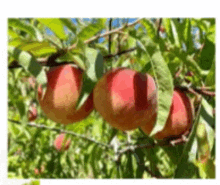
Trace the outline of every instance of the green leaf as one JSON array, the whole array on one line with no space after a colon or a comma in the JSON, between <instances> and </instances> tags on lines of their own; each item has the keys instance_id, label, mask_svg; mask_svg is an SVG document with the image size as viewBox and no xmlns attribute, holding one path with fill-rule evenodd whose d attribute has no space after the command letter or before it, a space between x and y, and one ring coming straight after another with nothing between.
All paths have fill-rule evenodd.
<instances>
[{"instance_id":1,"label":"green leaf","mask_svg":"<svg viewBox=\"0 0 220 185\"><path fill-rule=\"evenodd\" d=\"M199 159L196 163L199 168L201 178L215 178L215 167L214 162L211 158L211 152L208 141L208 137L206 128L205 124L201 123L198 126L197 131L198 149L198 153Z\"/></svg>"},{"instance_id":2,"label":"green leaf","mask_svg":"<svg viewBox=\"0 0 220 185\"><path fill-rule=\"evenodd\" d=\"M15 48L11 46L9 46L8 49L9 54L11 54L19 63L20 64L24 67L24 69L31 73L36 79L38 83L45 85L47 83L47 79L45 71L43 69L33 56L31 56L28 52L20 50L20 49Z\"/></svg>"},{"instance_id":3,"label":"green leaf","mask_svg":"<svg viewBox=\"0 0 220 185\"><path fill-rule=\"evenodd\" d=\"M191 21L188 17L187 19L185 19L184 35L184 41L186 45L187 51L189 53L191 53L193 50L193 40L191 32Z\"/></svg>"},{"instance_id":4,"label":"green leaf","mask_svg":"<svg viewBox=\"0 0 220 185\"><path fill-rule=\"evenodd\" d=\"M211 68L212 62L213 60L214 62L215 54L215 46L213 42L212 42L208 39L206 39L204 45L203 50L202 48L201 56L199 60L199 64L202 69L207 70Z\"/></svg>"},{"instance_id":5,"label":"green leaf","mask_svg":"<svg viewBox=\"0 0 220 185\"><path fill-rule=\"evenodd\" d=\"M35 37L33 38L37 38L38 41L42 41L43 39L43 38L40 32L35 28L31 25L29 25L23 22L20 19L10 18L8 20L8 25L14 28L16 28L25 32L33 36Z\"/></svg>"},{"instance_id":6,"label":"green leaf","mask_svg":"<svg viewBox=\"0 0 220 185\"><path fill-rule=\"evenodd\" d=\"M210 156L210 152L207 136L206 128L204 124L200 122L198 125L196 134L198 142L198 151L199 159L206 157L205 158L211 157Z\"/></svg>"},{"instance_id":7,"label":"green leaf","mask_svg":"<svg viewBox=\"0 0 220 185\"><path fill-rule=\"evenodd\" d=\"M175 24L173 20L169 20L172 22L170 22L172 30L173 38L174 38L174 42L177 47L181 48L181 43L179 38L179 34L178 34L176 26L177 26L179 25L175 25Z\"/></svg>"},{"instance_id":8,"label":"green leaf","mask_svg":"<svg viewBox=\"0 0 220 185\"><path fill-rule=\"evenodd\" d=\"M96 82L101 78L104 72L103 57L100 52L97 51L91 48L86 48L86 52L85 53L87 60L87 68L83 76L83 85L81 93L77 103L77 109L79 109L87 99L94 87Z\"/></svg>"},{"instance_id":9,"label":"green leaf","mask_svg":"<svg viewBox=\"0 0 220 185\"><path fill-rule=\"evenodd\" d=\"M189 170L192 174L193 169L195 171L196 169L194 164L192 163L195 161L189 161L190 153L190 151L194 149L193 146L196 135L197 128L199 123L200 114L201 106L202 104L200 103L195 120L195 121L192 128L191 133L190 133L188 142L186 143L184 147L183 152L179 160L177 167L175 171L175 178L184 178L186 174L189 175L190 175Z\"/></svg>"},{"instance_id":10,"label":"green leaf","mask_svg":"<svg viewBox=\"0 0 220 185\"><path fill-rule=\"evenodd\" d=\"M207 39L211 42L215 44L215 25L212 25L209 29L209 31L207 35Z\"/></svg>"},{"instance_id":11,"label":"green leaf","mask_svg":"<svg viewBox=\"0 0 220 185\"><path fill-rule=\"evenodd\" d=\"M124 173L123 174L123 178L134 178L134 168L133 164L132 155L130 151L126 156L127 158L127 160Z\"/></svg>"},{"instance_id":12,"label":"green leaf","mask_svg":"<svg viewBox=\"0 0 220 185\"><path fill-rule=\"evenodd\" d=\"M103 56L102 56L100 52L91 48L86 48L87 68L86 72L88 76L91 80L95 82L98 81L99 78L101 78L104 72Z\"/></svg>"},{"instance_id":13,"label":"green leaf","mask_svg":"<svg viewBox=\"0 0 220 185\"><path fill-rule=\"evenodd\" d=\"M71 20L71 19L64 18L60 18L60 19L64 26L65 26L71 31L75 34L76 34L77 29L75 25Z\"/></svg>"},{"instance_id":14,"label":"green leaf","mask_svg":"<svg viewBox=\"0 0 220 185\"><path fill-rule=\"evenodd\" d=\"M21 38L17 37L18 38L13 39L8 42L8 45L11 46L17 47L22 44L26 43L27 41Z\"/></svg>"},{"instance_id":15,"label":"green leaf","mask_svg":"<svg viewBox=\"0 0 220 185\"><path fill-rule=\"evenodd\" d=\"M148 36L154 41L156 41L157 38L156 33L156 29L154 25L150 20L146 19L143 19L139 22L146 28Z\"/></svg>"},{"instance_id":16,"label":"green leaf","mask_svg":"<svg viewBox=\"0 0 220 185\"><path fill-rule=\"evenodd\" d=\"M53 53L57 52L57 49L51 46L50 45L48 42L28 42L30 43L25 43L18 46L17 48L24 51L28 51L32 54L37 57L42 56L49 55Z\"/></svg>"},{"instance_id":17,"label":"green leaf","mask_svg":"<svg viewBox=\"0 0 220 185\"><path fill-rule=\"evenodd\" d=\"M143 149L136 149L134 155L136 159L137 163L136 178L142 178L143 176L143 174L145 170L145 164L144 157L145 155L143 151L141 150Z\"/></svg>"},{"instance_id":18,"label":"green leaf","mask_svg":"<svg viewBox=\"0 0 220 185\"><path fill-rule=\"evenodd\" d=\"M37 57L42 56L49 55L53 53L57 52L57 50L56 48L51 46L48 42L44 41L45 42L29 41L20 38L16 38L12 40L8 43L9 46L13 46L19 49L24 51L28 51L32 54Z\"/></svg>"},{"instance_id":19,"label":"green leaf","mask_svg":"<svg viewBox=\"0 0 220 185\"><path fill-rule=\"evenodd\" d=\"M99 154L98 149L99 151L98 145L95 145L92 151L91 156L91 165L93 170L93 174L95 178L97 178L99 174L98 170L97 163L99 159L97 158L97 154Z\"/></svg>"},{"instance_id":20,"label":"green leaf","mask_svg":"<svg viewBox=\"0 0 220 185\"><path fill-rule=\"evenodd\" d=\"M78 34L78 38L82 40L86 40L89 39L89 38L94 36L97 32L103 30L101 29L105 28L105 26L106 18L99 18L96 23L91 23L82 29Z\"/></svg>"},{"instance_id":21,"label":"green leaf","mask_svg":"<svg viewBox=\"0 0 220 185\"><path fill-rule=\"evenodd\" d=\"M76 55L70 52L67 53L63 56L62 56L57 59L56 60L56 61L61 62L67 61L76 63L81 69L85 70L86 68L86 67L83 60L81 59L80 55Z\"/></svg>"},{"instance_id":22,"label":"green leaf","mask_svg":"<svg viewBox=\"0 0 220 185\"><path fill-rule=\"evenodd\" d=\"M200 75L198 76L202 76L203 72L201 68L200 68L198 64L194 59L194 55L188 55L180 49L178 48L176 48L172 51L169 52L171 53L175 56L179 58L184 64L186 64L190 71L195 72L193 73Z\"/></svg>"},{"instance_id":23,"label":"green leaf","mask_svg":"<svg viewBox=\"0 0 220 185\"><path fill-rule=\"evenodd\" d=\"M66 40L67 39L67 35L66 35L64 30L63 23L59 18L38 18L37 20L43 24L47 27L53 32L54 32L56 36L62 40Z\"/></svg>"},{"instance_id":24,"label":"green leaf","mask_svg":"<svg viewBox=\"0 0 220 185\"><path fill-rule=\"evenodd\" d=\"M9 37L14 39L15 38L19 37L19 34L17 33L13 30L9 28L8 29L8 33Z\"/></svg>"},{"instance_id":25,"label":"green leaf","mask_svg":"<svg viewBox=\"0 0 220 185\"><path fill-rule=\"evenodd\" d=\"M167 65L163 58L159 50L155 45L155 48L152 47L152 43L148 43L147 48L143 48L144 46L139 43L137 46L150 56L151 60L151 64L155 75L155 80L157 85L158 93L158 109L157 120L153 130L152 131L150 135L151 136L155 134L163 129L166 123L169 114L170 108L172 102L173 86L173 80L171 74Z\"/></svg>"},{"instance_id":26,"label":"green leaf","mask_svg":"<svg viewBox=\"0 0 220 185\"><path fill-rule=\"evenodd\" d=\"M25 104L23 99L19 100L18 99L15 103L17 108L18 108L21 119L25 116L26 116L26 109Z\"/></svg>"},{"instance_id":27,"label":"green leaf","mask_svg":"<svg viewBox=\"0 0 220 185\"><path fill-rule=\"evenodd\" d=\"M174 37L171 24L171 19L169 18L164 18L163 21L164 26L168 37L172 44L173 43L174 45Z\"/></svg>"},{"instance_id":28,"label":"green leaf","mask_svg":"<svg viewBox=\"0 0 220 185\"><path fill-rule=\"evenodd\" d=\"M206 178L210 179L211 178L215 178L215 164L213 159L208 159L208 160L204 162L203 161L199 161L195 164L198 166L200 175L202 178Z\"/></svg>"},{"instance_id":29,"label":"green leaf","mask_svg":"<svg viewBox=\"0 0 220 185\"><path fill-rule=\"evenodd\" d=\"M212 112L213 109L204 98L202 101L201 113L200 120L201 124L202 123L205 125L208 139L209 149L210 147L210 153L214 145L215 136L215 132L213 128L214 126L215 128L215 121L213 117Z\"/></svg>"},{"instance_id":30,"label":"green leaf","mask_svg":"<svg viewBox=\"0 0 220 185\"><path fill-rule=\"evenodd\" d=\"M210 69L205 81L205 85L207 86L211 86L215 85L215 63L213 60L212 67Z\"/></svg>"}]
</instances>

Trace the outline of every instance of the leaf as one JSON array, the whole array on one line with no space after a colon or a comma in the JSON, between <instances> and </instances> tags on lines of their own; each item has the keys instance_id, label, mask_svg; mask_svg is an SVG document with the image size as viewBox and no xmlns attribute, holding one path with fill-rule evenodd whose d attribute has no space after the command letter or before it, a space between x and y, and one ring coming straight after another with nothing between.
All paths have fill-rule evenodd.
<instances>
[{"instance_id":1,"label":"leaf","mask_svg":"<svg viewBox=\"0 0 220 185\"><path fill-rule=\"evenodd\" d=\"M127 158L127 162L125 168L124 175L123 173L123 178L134 178L134 168L133 164L132 155L130 151L126 156Z\"/></svg>"},{"instance_id":2,"label":"leaf","mask_svg":"<svg viewBox=\"0 0 220 185\"><path fill-rule=\"evenodd\" d=\"M213 109L204 98L202 101L201 113L200 120L201 124L202 123L205 125L208 139L209 149L210 147L210 153L214 145L215 136L215 132L213 128L215 127L215 119L213 118L212 111Z\"/></svg>"},{"instance_id":3,"label":"leaf","mask_svg":"<svg viewBox=\"0 0 220 185\"><path fill-rule=\"evenodd\" d=\"M16 28L25 32L33 36L39 41L42 41L43 39L43 38L39 31L31 25L26 24L19 19L11 18L9 18L8 21L8 25L14 28Z\"/></svg>"},{"instance_id":4,"label":"leaf","mask_svg":"<svg viewBox=\"0 0 220 185\"><path fill-rule=\"evenodd\" d=\"M212 65L206 78L205 83L206 86L211 86L215 85L215 62L213 61Z\"/></svg>"},{"instance_id":5,"label":"leaf","mask_svg":"<svg viewBox=\"0 0 220 185\"><path fill-rule=\"evenodd\" d=\"M16 47L22 44L27 42L27 41L21 38L17 37L17 38L10 40L8 43L9 46L13 46Z\"/></svg>"},{"instance_id":6,"label":"leaf","mask_svg":"<svg viewBox=\"0 0 220 185\"><path fill-rule=\"evenodd\" d=\"M151 60L151 64L155 75L155 79L158 91L158 109L157 120L155 125L150 135L151 136L155 134L163 129L166 123L169 114L170 108L172 102L173 86L173 80L171 74L167 65L162 56L160 51L156 47L152 49L152 44L148 42L149 46L148 44L145 50L144 46L139 43L137 46L150 56Z\"/></svg>"},{"instance_id":7,"label":"leaf","mask_svg":"<svg viewBox=\"0 0 220 185\"><path fill-rule=\"evenodd\" d=\"M174 37L171 24L171 19L169 18L164 18L163 21L164 26L168 37L172 44L173 42L174 44Z\"/></svg>"},{"instance_id":8,"label":"leaf","mask_svg":"<svg viewBox=\"0 0 220 185\"><path fill-rule=\"evenodd\" d=\"M172 51L169 52L171 53L175 56L179 58L184 64L186 64L190 71L195 72L193 73L200 75L198 76L202 76L203 72L201 68L200 68L198 64L194 59L194 55L188 55L184 52L182 52L182 50L178 48L177 48Z\"/></svg>"},{"instance_id":9,"label":"leaf","mask_svg":"<svg viewBox=\"0 0 220 185\"><path fill-rule=\"evenodd\" d=\"M191 53L193 50L193 40L191 32L192 27L191 29L191 21L188 17L187 19L185 19L184 35L184 41L186 45L187 51L189 53Z\"/></svg>"},{"instance_id":10,"label":"leaf","mask_svg":"<svg viewBox=\"0 0 220 185\"><path fill-rule=\"evenodd\" d=\"M200 176L204 178L215 178L215 167L214 162L211 158L211 151L209 147L208 138L208 137L205 124L200 123L197 128L197 133L198 147L198 151L199 159L196 164L199 168L200 172Z\"/></svg>"},{"instance_id":11,"label":"leaf","mask_svg":"<svg viewBox=\"0 0 220 185\"><path fill-rule=\"evenodd\" d=\"M141 150L143 149L136 149L134 155L136 159L137 163L137 165L136 176L135 174L136 178L142 178L143 176L143 174L145 170L145 164L144 157L145 155L143 151Z\"/></svg>"},{"instance_id":12,"label":"leaf","mask_svg":"<svg viewBox=\"0 0 220 185\"><path fill-rule=\"evenodd\" d=\"M215 25L213 25L209 28L209 32L207 34L207 39L211 42L215 44Z\"/></svg>"},{"instance_id":13,"label":"leaf","mask_svg":"<svg viewBox=\"0 0 220 185\"><path fill-rule=\"evenodd\" d=\"M96 23L90 23L90 24L83 28L82 29L78 34L78 38L82 40L86 40L93 36L99 31L101 31L104 27L105 29L105 26L106 18L99 18Z\"/></svg>"},{"instance_id":14,"label":"leaf","mask_svg":"<svg viewBox=\"0 0 220 185\"><path fill-rule=\"evenodd\" d=\"M195 164L198 166L200 175L203 178L215 178L215 164L213 160L212 159L208 159L208 160L204 162L203 161L199 161Z\"/></svg>"},{"instance_id":15,"label":"leaf","mask_svg":"<svg viewBox=\"0 0 220 185\"><path fill-rule=\"evenodd\" d=\"M86 67L83 60L81 59L80 55L76 55L70 52L67 53L63 56L62 56L57 59L56 60L56 61L61 62L67 61L76 63L81 69L85 70L86 68Z\"/></svg>"},{"instance_id":16,"label":"leaf","mask_svg":"<svg viewBox=\"0 0 220 185\"><path fill-rule=\"evenodd\" d=\"M199 158L200 160L204 160L205 158L205 160L210 157L210 152L207 136L206 128L204 124L200 122L198 125L196 134L198 142L198 152Z\"/></svg>"},{"instance_id":17,"label":"leaf","mask_svg":"<svg viewBox=\"0 0 220 185\"><path fill-rule=\"evenodd\" d=\"M62 21L58 18L38 18L37 20L41 23L45 25L47 27L53 32L54 32L56 36L62 40L66 40L67 38L66 34L65 33Z\"/></svg>"},{"instance_id":18,"label":"leaf","mask_svg":"<svg viewBox=\"0 0 220 185\"><path fill-rule=\"evenodd\" d=\"M154 41L156 41L157 38L156 33L156 29L154 25L150 20L146 19L143 19L139 22L146 28L148 36Z\"/></svg>"},{"instance_id":19,"label":"leaf","mask_svg":"<svg viewBox=\"0 0 220 185\"><path fill-rule=\"evenodd\" d=\"M71 20L71 19L64 18L60 18L60 19L63 24L64 25L71 31L75 34L76 34L77 29L75 25Z\"/></svg>"},{"instance_id":20,"label":"leaf","mask_svg":"<svg viewBox=\"0 0 220 185\"><path fill-rule=\"evenodd\" d=\"M77 103L77 109L79 109L87 99L94 87L96 82L101 78L104 72L103 57L100 52L97 51L91 48L86 48L86 52L85 53L87 60L87 68L84 74L83 75L83 85L81 93Z\"/></svg>"},{"instance_id":21,"label":"leaf","mask_svg":"<svg viewBox=\"0 0 220 185\"><path fill-rule=\"evenodd\" d=\"M215 47L214 43L210 41L210 40L206 38L203 49L202 50L201 55L199 59L199 64L202 69L207 70L211 68L212 62L213 60L214 62L215 54Z\"/></svg>"},{"instance_id":22,"label":"leaf","mask_svg":"<svg viewBox=\"0 0 220 185\"><path fill-rule=\"evenodd\" d=\"M99 150L98 145L95 145L92 151L91 156L91 164L93 171L94 178L97 178L99 174L97 167L97 159L98 161L97 157L98 151L97 152L98 148Z\"/></svg>"},{"instance_id":23,"label":"leaf","mask_svg":"<svg viewBox=\"0 0 220 185\"><path fill-rule=\"evenodd\" d=\"M175 25L174 21L172 20L170 20L172 31L173 36L175 45L180 48L181 48L181 44L179 38L179 34L178 34L176 26L177 26L179 25Z\"/></svg>"},{"instance_id":24,"label":"leaf","mask_svg":"<svg viewBox=\"0 0 220 185\"><path fill-rule=\"evenodd\" d=\"M13 30L9 28L8 29L8 33L9 37L14 39L15 38L19 37L19 34L17 33Z\"/></svg>"},{"instance_id":25,"label":"leaf","mask_svg":"<svg viewBox=\"0 0 220 185\"><path fill-rule=\"evenodd\" d=\"M26 109L25 104L23 99L19 100L18 99L15 103L17 108L18 108L21 119L25 116L26 116Z\"/></svg>"},{"instance_id":26,"label":"leaf","mask_svg":"<svg viewBox=\"0 0 220 185\"><path fill-rule=\"evenodd\" d=\"M101 78L104 72L103 56L102 56L100 52L91 48L86 48L86 53L87 63L87 67L88 65L86 72L88 76L91 80L95 82L98 81L99 78Z\"/></svg>"},{"instance_id":27,"label":"leaf","mask_svg":"<svg viewBox=\"0 0 220 185\"><path fill-rule=\"evenodd\" d=\"M8 51L24 68L24 69L31 73L36 79L39 84L43 84L45 86L47 82L47 79L45 71L43 69L33 56L31 56L28 52L20 50L11 46L8 47Z\"/></svg>"},{"instance_id":28,"label":"leaf","mask_svg":"<svg viewBox=\"0 0 220 185\"><path fill-rule=\"evenodd\" d=\"M50 45L48 42L30 42L28 43L24 43L18 46L17 48L24 51L28 51L33 54L33 55L37 57L42 56L49 55L53 53L57 52L57 49L51 46Z\"/></svg>"},{"instance_id":29,"label":"leaf","mask_svg":"<svg viewBox=\"0 0 220 185\"><path fill-rule=\"evenodd\" d=\"M190 168L193 170L196 170L195 165L191 162L193 161L189 161L190 153L190 151L194 149L192 146L193 146L196 135L197 127L199 123L199 121L201 106L202 104L200 103L195 120L195 121L192 128L191 133L190 133L188 142L185 144L182 155L181 156L178 163L177 168L176 168L174 177L177 178L184 178L186 174L191 175L187 172L191 169Z\"/></svg>"}]
</instances>

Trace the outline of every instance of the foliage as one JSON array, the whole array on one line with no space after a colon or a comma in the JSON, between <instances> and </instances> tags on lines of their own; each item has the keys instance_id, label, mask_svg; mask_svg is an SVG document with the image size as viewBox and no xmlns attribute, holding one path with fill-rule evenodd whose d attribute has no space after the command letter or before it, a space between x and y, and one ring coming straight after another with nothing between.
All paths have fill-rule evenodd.
<instances>
[{"instance_id":1,"label":"foliage","mask_svg":"<svg viewBox=\"0 0 220 185\"><path fill-rule=\"evenodd\" d=\"M113 30L109 31L109 19L99 19L95 18L89 19L45 18L25 18L15 19L9 18L8 23L8 157L8 178L215 178L215 115L213 111L215 107L215 97L213 93L215 89L215 18L181 18L146 19L136 20L134 24L126 19L113 19ZM151 136L163 129L170 109L172 94L175 86L189 93L194 89L194 94L188 94L194 104L195 112L194 126L187 139L175 144L172 140L156 141L151 137L146 135L139 129L128 132L122 132L111 127L95 110L83 121L65 126L60 125L46 118L42 111L36 98L37 84L47 84L46 73L50 65L57 65L64 62L76 64L85 72L83 78L84 82L81 95L78 102L78 108L82 105L98 81L107 70L118 67L127 67L142 72L146 72L154 76L159 91L158 96L159 105L157 123L152 131ZM71 146L67 151L61 152L56 151L53 145L54 139L62 130L71 138ZM29 107L33 102L37 104L38 117L34 122L28 123L27 115ZM36 83L33 88L27 80L31 77L36 77ZM37 168L39 173L34 173Z\"/></svg>"}]
</instances>

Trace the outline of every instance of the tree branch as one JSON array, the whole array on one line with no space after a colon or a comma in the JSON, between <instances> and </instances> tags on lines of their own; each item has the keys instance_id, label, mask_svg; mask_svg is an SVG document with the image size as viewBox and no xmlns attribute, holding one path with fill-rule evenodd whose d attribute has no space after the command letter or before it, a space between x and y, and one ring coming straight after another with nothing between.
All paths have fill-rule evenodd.
<instances>
[{"instance_id":1,"label":"tree branch","mask_svg":"<svg viewBox=\"0 0 220 185\"><path fill-rule=\"evenodd\" d=\"M56 63L48 65L47 63L48 59L49 58L41 58L37 59L38 63L42 66L57 66L65 64L71 64L74 62L68 62ZM104 59L104 60L117 56L127 53L131 52L137 49L135 48L137 47L134 47L129 49L119 52L120 53L110 54L103 57ZM13 61L8 67L8 69L13 69L22 67L17 61Z\"/></svg>"},{"instance_id":2,"label":"tree branch","mask_svg":"<svg viewBox=\"0 0 220 185\"><path fill-rule=\"evenodd\" d=\"M99 142L91 138L89 138L83 135L75 133L74 132L61 129L53 127L49 127L44 125L38 125L34 123L27 123L27 126L34 127L45 130L49 130L54 131L59 133L63 133L72 135L72 136L80 138L85 140L88 141L92 142L98 145L104 146L106 148L112 148L112 146ZM13 123L21 125L21 122L15 120L9 119L7 120Z\"/></svg>"},{"instance_id":3,"label":"tree branch","mask_svg":"<svg viewBox=\"0 0 220 185\"><path fill-rule=\"evenodd\" d=\"M208 96L215 97L215 92L207 90L202 88L193 87L189 87L183 86L185 87L181 86L177 86L180 90L185 91L188 93L195 94L200 94Z\"/></svg>"},{"instance_id":4,"label":"tree branch","mask_svg":"<svg viewBox=\"0 0 220 185\"><path fill-rule=\"evenodd\" d=\"M162 18L160 18L159 21L157 32L157 37L159 40L159 34L161 27L162 22Z\"/></svg>"},{"instance_id":5,"label":"tree branch","mask_svg":"<svg viewBox=\"0 0 220 185\"><path fill-rule=\"evenodd\" d=\"M118 28L104 33L93 37L83 42L86 44L87 44L93 41L102 37L109 36L107 35L113 34L119 32L128 27L131 27L135 25L140 22L141 19L138 19L132 23L128 24L126 24Z\"/></svg>"}]
</instances>

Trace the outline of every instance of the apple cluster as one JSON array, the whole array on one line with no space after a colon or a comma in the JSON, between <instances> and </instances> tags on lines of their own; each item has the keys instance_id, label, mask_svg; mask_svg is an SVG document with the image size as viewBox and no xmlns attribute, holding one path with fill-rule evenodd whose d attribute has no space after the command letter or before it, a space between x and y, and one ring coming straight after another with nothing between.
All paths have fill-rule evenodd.
<instances>
[{"instance_id":1,"label":"apple cluster","mask_svg":"<svg viewBox=\"0 0 220 185\"><path fill-rule=\"evenodd\" d=\"M38 98L40 106L48 118L54 121L65 125L74 123L83 120L91 113L93 109L96 109L107 122L114 127L123 131L135 129L139 127L147 134L150 134L156 122L158 101L157 100L157 87L153 78L148 74L143 74L131 69L125 68L119 68L108 71L97 83L93 91L88 98L80 108L76 110L76 105L82 89L83 83L83 71L76 67L69 64L53 67L48 71L47 76L48 83L46 92L43 93L43 90L41 86L38 87ZM153 137L156 139L161 139L180 136L191 128L193 119L193 108L189 98L185 93L175 88L172 99L172 103L167 121L164 128Z\"/></svg>"}]
</instances>

